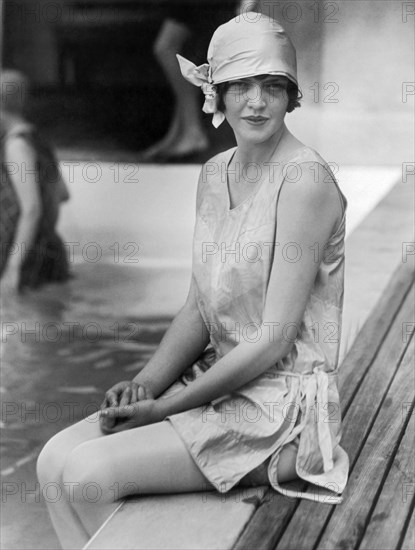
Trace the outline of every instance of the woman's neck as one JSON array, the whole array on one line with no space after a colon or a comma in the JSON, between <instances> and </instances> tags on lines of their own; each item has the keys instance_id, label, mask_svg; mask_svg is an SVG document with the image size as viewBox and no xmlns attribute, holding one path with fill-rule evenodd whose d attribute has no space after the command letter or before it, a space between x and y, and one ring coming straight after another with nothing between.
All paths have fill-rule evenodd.
<instances>
[{"instance_id":1,"label":"woman's neck","mask_svg":"<svg viewBox=\"0 0 415 550\"><path fill-rule=\"evenodd\" d=\"M273 159L276 161L283 158L292 151L304 145L293 136L284 124L279 132L270 139L265 142L255 144L243 142L244 143L238 143L237 150L234 158L243 166L252 163L260 165L269 162Z\"/></svg>"}]
</instances>

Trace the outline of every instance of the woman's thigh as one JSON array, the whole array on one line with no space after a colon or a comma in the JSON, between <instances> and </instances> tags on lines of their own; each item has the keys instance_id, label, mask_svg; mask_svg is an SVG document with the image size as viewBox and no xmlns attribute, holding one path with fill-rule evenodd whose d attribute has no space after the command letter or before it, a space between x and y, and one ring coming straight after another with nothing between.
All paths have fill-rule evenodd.
<instances>
[{"instance_id":1,"label":"woman's thigh","mask_svg":"<svg viewBox=\"0 0 415 550\"><path fill-rule=\"evenodd\" d=\"M130 494L174 493L213 490L214 488L200 470L194 461L183 442L169 422L169 420L116 433L84 442L77 446L68 457L64 469L64 481L69 484L79 484L80 490L88 484L97 484L105 500L116 500Z\"/></svg>"}]
</instances>

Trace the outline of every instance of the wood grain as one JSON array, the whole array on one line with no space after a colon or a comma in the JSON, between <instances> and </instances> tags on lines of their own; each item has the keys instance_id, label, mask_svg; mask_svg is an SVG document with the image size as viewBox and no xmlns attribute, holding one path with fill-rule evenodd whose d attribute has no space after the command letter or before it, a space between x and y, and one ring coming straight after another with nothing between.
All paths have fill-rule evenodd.
<instances>
[{"instance_id":1,"label":"wood grain","mask_svg":"<svg viewBox=\"0 0 415 550\"><path fill-rule=\"evenodd\" d=\"M414 495L415 470L413 450L414 446L415 417L409 403L402 406L402 422L408 420L404 417L410 415L408 423L397 453L394 458L386 479L382 487L381 493L371 516L370 521L358 550L387 550L397 548L397 543L405 531L406 520L411 511Z\"/></svg>"}]
</instances>

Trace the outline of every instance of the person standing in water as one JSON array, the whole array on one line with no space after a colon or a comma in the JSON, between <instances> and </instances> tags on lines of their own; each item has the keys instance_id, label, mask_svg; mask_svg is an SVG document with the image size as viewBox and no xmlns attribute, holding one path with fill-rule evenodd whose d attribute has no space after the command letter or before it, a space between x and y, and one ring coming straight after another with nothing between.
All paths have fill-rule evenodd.
<instances>
[{"instance_id":1,"label":"person standing in water","mask_svg":"<svg viewBox=\"0 0 415 550\"><path fill-rule=\"evenodd\" d=\"M68 260L63 241L57 233L56 229L61 203L69 199L69 193L56 159L51 149L34 126L26 120L25 112L29 88L28 79L18 71L5 69L1 74L1 120L0 141L1 171L1 201L0 242L1 246L0 269L2 289L22 291L26 288L35 289L47 283L67 281L70 277Z\"/></svg>"}]
</instances>

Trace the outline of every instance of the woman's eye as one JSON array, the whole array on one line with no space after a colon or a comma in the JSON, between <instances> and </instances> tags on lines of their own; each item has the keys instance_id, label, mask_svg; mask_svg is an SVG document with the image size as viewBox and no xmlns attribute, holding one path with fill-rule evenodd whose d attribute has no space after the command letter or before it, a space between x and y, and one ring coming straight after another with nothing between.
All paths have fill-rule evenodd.
<instances>
[{"instance_id":1,"label":"woman's eye","mask_svg":"<svg viewBox=\"0 0 415 550\"><path fill-rule=\"evenodd\" d=\"M247 84L243 82L235 82L231 84L230 88L237 90L245 89L247 86Z\"/></svg>"},{"instance_id":2,"label":"woman's eye","mask_svg":"<svg viewBox=\"0 0 415 550\"><path fill-rule=\"evenodd\" d=\"M246 83L242 82L235 82L230 85L228 89L228 93L229 93L237 98L239 98L245 94L247 93L247 91L248 87Z\"/></svg>"},{"instance_id":3,"label":"woman's eye","mask_svg":"<svg viewBox=\"0 0 415 550\"><path fill-rule=\"evenodd\" d=\"M284 87L282 84L276 83L265 84L265 88L267 91L271 91L275 92L277 91L281 91L285 88Z\"/></svg>"}]
</instances>

